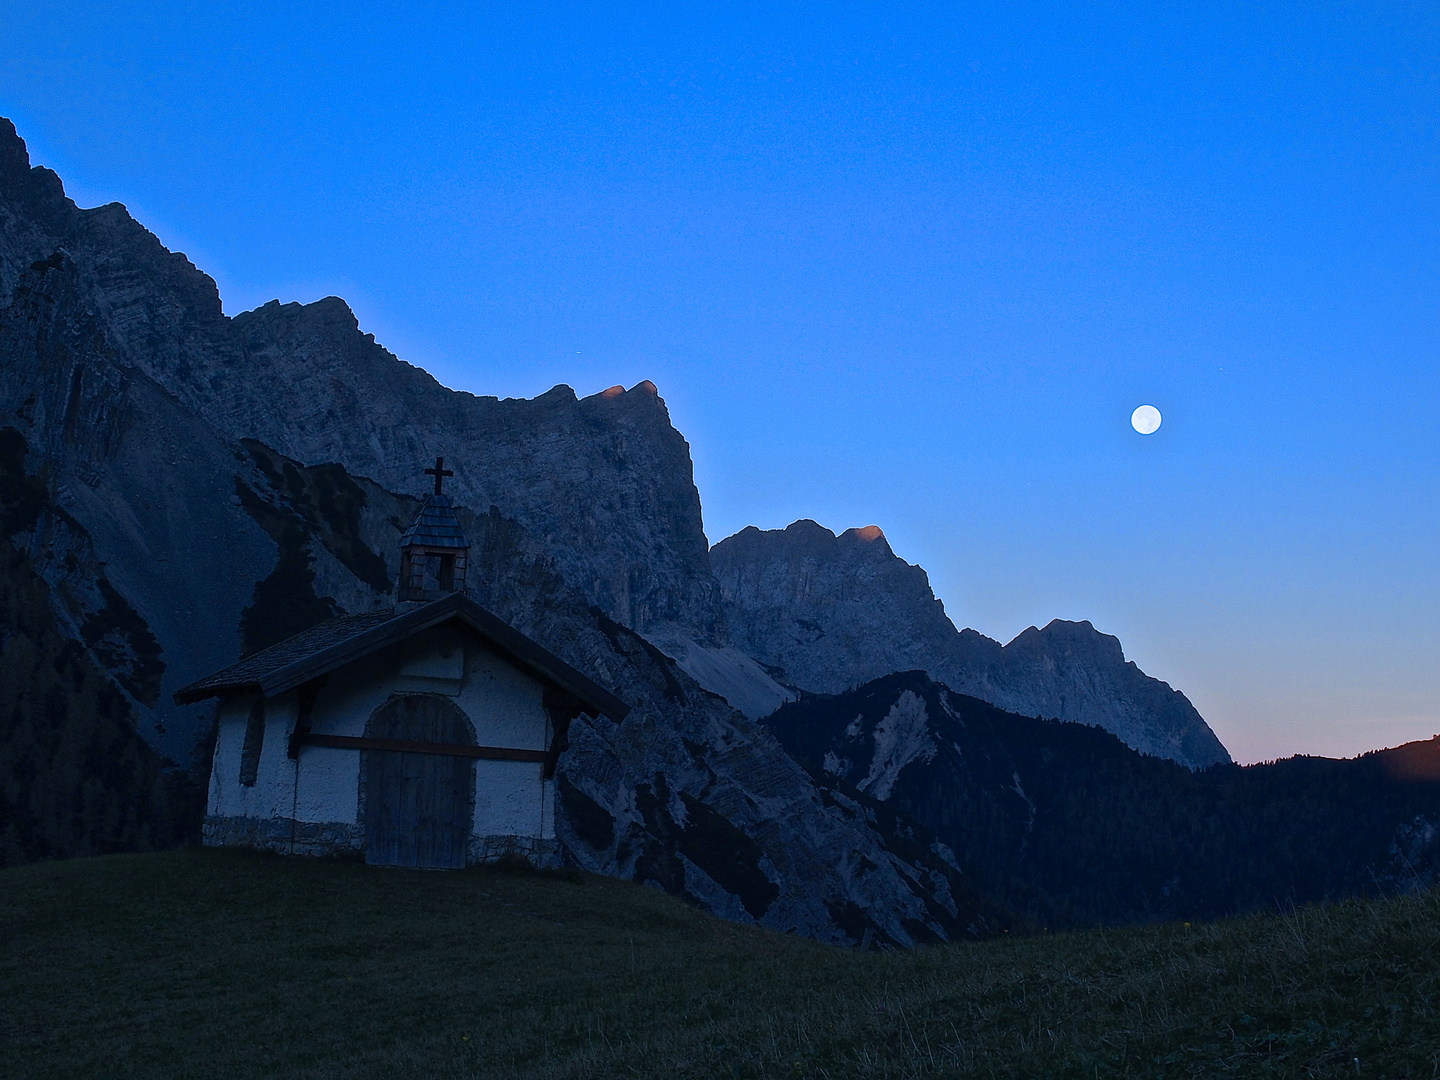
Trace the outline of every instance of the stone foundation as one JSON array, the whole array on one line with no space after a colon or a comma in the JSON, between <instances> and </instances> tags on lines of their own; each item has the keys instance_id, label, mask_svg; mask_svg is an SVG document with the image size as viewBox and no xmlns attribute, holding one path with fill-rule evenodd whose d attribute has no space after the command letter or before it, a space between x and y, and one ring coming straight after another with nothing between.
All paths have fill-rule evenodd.
<instances>
[{"instance_id":1,"label":"stone foundation","mask_svg":"<svg viewBox=\"0 0 1440 1080\"><path fill-rule=\"evenodd\" d=\"M319 823L299 821L287 818L207 817L202 827L202 843L206 846L241 846L279 853L313 857L329 857L364 853L364 826L337 822Z\"/></svg>"},{"instance_id":2,"label":"stone foundation","mask_svg":"<svg viewBox=\"0 0 1440 1080\"><path fill-rule=\"evenodd\" d=\"M208 816L202 826L202 843L210 847L240 846L282 854L309 857L334 857L364 855L365 831L362 825L333 822L323 823L296 821L286 818L260 818ZM564 865L557 840L511 835L471 836L467 851L468 864L491 863L510 857L521 857L540 868L557 868Z\"/></svg>"},{"instance_id":3,"label":"stone foundation","mask_svg":"<svg viewBox=\"0 0 1440 1080\"><path fill-rule=\"evenodd\" d=\"M491 835L487 836L472 836L468 845L467 862L471 864L495 862L508 857L522 857L538 868L558 868L564 865L558 842L553 839L507 835Z\"/></svg>"}]
</instances>

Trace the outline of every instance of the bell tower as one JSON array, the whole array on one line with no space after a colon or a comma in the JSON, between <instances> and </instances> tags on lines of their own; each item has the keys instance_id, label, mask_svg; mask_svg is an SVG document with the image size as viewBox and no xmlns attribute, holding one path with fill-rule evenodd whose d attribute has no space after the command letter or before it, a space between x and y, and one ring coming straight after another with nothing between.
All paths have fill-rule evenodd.
<instances>
[{"instance_id":1,"label":"bell tower","mask_svg":"<svg viewBox=\"0 0 1440 1080\"><path fill-rule=\"evenodd\" d=\"M443 493L443 480L454 475L453 471L445 469L443 457L437 457L434 469L424 469L425 474L434 477L434 490L426 499L400 540L401 561L398 599L402 602L426 602L439 599L452 593L465 593L469 543L456 517L451 499Z\"/></svg>"}]
</instances>

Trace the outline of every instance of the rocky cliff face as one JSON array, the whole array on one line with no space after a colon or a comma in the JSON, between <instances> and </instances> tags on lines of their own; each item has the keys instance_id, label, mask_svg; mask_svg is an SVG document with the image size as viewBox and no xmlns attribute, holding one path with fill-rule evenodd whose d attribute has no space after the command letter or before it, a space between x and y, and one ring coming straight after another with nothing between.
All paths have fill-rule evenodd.
<instances>
[{"instance_id":1,"label":"rocky cliff face","mask_svg":"<svg viewBox=\"0 0 1440 1080\"><path fill-rule=\"evenodd\" d=\"M643 637L613 621L562 580L554 563L518 524L492 510L489 515L461 515L485 584L475 596L497 614L611 688L633 707L623 723L581 717L571 728L570 746L561 759L559 836L572 858L590 870L652 883L728 918L842 943L899 945L993 934L1011 923L957 872L950 851L924 828L859 794L838 792L821 777L819 784L787 755L770 733L703 688Z\"/></svg>"},{"instance_id":2,"label":"rocky cliff face","mask_svg":"<svg viewBox=\"0 0 1440 1080\"><path fill-rule=\"evenodd\" d=\"M133 701L144 734L181 762L207 725L203 717L182 717L168 706L164 691L182 685L174 679L235 657L240 613L254 582L268 574L276 549L233 502L235 468L230 448L157 386L125 365L79 297L78 267L63 255L33 265L18 280L10 304L0 315L0 425L17 433L47 493L45 512L9 539L29 557L59 603L58 616L72 638L86 644L97 663L112 674ZM205 632L192 633L199 614Z\"/></svg>"},{"instance_id":3,"label":"rocky cliff face","mask_svg":"<svg viewBox=\"0 0 1440 1080\"><path fill-rule=\"evenodd\" d=\"M814 522L803 519L783 530L763 531L750 527L714 546L710 559L723 595L732 643L762 663L779 682L808 692L835 693L899 670L919 669L956 690L1022 715L1050 717L1102 727L1142 752L1198 768L1231 758L1186 696L1127 662L1117 638L1096 631L1088 622L1053 621L1043 629L1029 628L1006 647L972 630L957 631L932 591L925 571L896 557L878 528L852 529L838 536Z\"/></svg>"},{"instance_id":4,"label":"rocky cliff face","mask_svg":"<svg viewBox=\"0 0 1440 1080\"><path fill-rule=\"evenodd\" d=\"M12 538L31 532L46 514L51 497L44 479L27 471L28 447L15 428L0 428L0 703L0 868L45 859L173 846L198 826L199 792L185 773L163 771L160 757L138 734L126 692L115 683L118 676L142 693L149 667L144 640L135 641L133 613L116 593L80 629L97 653L113 657L113 669L102 668L73 635L75 628L57 617L57 597Z\"/></svg>"},{"instance_id":5,"label":"rocky cliff face","mask_svg":"<svg viewBox=\"0 0 1440 1080\"><path fill-rule=\"evenodd\" d=\"M724 636L688 450L652 383L644 382L627 392L618 388L580 400L565 386L531 400L502 400L449 391L363 334L345 303L332 297L307 306L273 303L233 319L224 316L215 283L181 255L168 251L118 204L82 211L69 200L53 171L30 167L25 147L11 123L0 118L0 309L9 303L33 264L58 257L69 262L76 303L93 323L112 368L130 378L143 377L192 415L230 439L254 438L307 465L334 461L397 492L420 489L419 464L443 454L456 473L451 491L470 506L500 505L527 528L563 566L567 577L616 619L643 632L677 623L702 640Z\"/></svg>"}]
</instances>

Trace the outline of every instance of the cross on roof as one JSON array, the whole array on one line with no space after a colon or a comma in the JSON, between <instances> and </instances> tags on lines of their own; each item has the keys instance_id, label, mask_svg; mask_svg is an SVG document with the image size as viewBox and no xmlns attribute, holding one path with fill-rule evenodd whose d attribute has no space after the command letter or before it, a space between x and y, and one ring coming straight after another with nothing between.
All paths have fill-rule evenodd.
<instances>
[{"instance_id":1,"label":"cross on roof","mask_svg":"<svg viewBox=\"0 0 1440 1080\"><path fill-rule=\"evenodd\" d=\"M455 476L453 470L444 469L444 457L437 457L434 469L428 468L423 471L425 475L435 476L434 495L442 495L443 478Z\"/></svg>"}]
</instances>

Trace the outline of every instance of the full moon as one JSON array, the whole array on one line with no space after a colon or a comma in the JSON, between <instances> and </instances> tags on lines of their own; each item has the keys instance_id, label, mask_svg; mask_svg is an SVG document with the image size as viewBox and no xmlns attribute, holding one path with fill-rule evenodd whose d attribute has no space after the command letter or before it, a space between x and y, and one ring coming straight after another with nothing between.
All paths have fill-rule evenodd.
<instances>
[{"instance_id":1,"label":"full moon","mask_svg":"<svg viewBox=\"0 0 1440 1080\"><path fill-rule=\"evenodd\" d=\"M1135 409L1131 417L1131 424L1136 431L1143 435L1153 434L1160 427L1162 418L1158 409L1152 405L1144 404Z\"/></svg>"}]
</instances>

